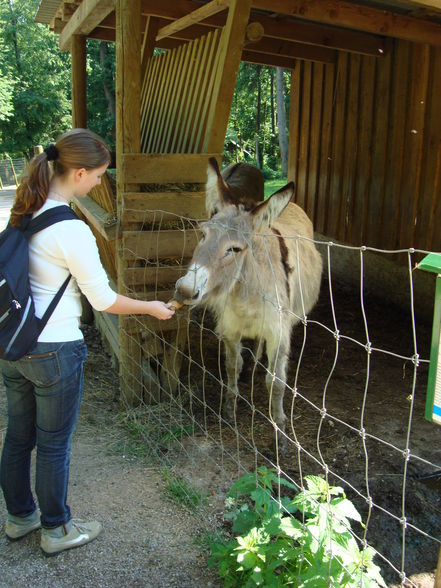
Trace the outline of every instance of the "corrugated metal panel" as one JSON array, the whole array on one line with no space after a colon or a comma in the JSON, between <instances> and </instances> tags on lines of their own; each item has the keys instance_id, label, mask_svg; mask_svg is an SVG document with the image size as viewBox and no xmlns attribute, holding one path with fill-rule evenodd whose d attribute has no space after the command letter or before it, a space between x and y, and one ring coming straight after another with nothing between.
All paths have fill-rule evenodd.
<instances>
[{"instance_id":1,"label":"corrugated metal panel","mask_svg":"<svg viewBox=\"0 0 441 588\"><path fill-rule=\"evenodd\" d=\"M316 230L330 237L352 245L366 245L388 249L413 247L437 251L441 250L441 231L435 227L441 212L441 64L441 50L425 45L394 41L385 56L377 58L341 53L335 66L299 61L293 75L291 106L294 110L291 120L290 137L291 143L290 176L297 184L297 200L314 220Z\"/></svg>"},{"instance_id":2,"label":"corrugated metal panel","mask_svg":"<svg viewBox=\"0 0 441 588\"><path fill-rule=\"evenodd\" d=\"M62 2L59 0L41 0L40 4L37 11L35 18L35 22L45 24L50 24L56 13L58 8Z\"/></svg>"}]
</instances>

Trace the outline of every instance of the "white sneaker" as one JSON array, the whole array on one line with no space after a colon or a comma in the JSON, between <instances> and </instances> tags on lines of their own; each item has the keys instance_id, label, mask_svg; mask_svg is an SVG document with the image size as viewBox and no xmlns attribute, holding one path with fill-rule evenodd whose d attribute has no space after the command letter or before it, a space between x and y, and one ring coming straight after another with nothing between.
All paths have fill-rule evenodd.
<instances>
[{"instance_id":1,"label":"white sneaker","mask_svg":"<svg viewBox=\"0 0 441 588\"><path fill-rule=\"evenodd\" d=\"M98 521L85 522L72 520L68 523L52 529L42 528L41 541L41 548L45 554L49 556L57 554L65 550L81 546L92 541L98 536L102 529L102 525Z\"/></svg>"},{"instance_id":2,"label":"white sneaker","mask_svg":"<svg viewBox=\"0 0 441 588\"><path fill-rule=\"evenodd\" d=\"M20 539L24 537L31 532L40 528L41 527L40 516L40 512L37 508L33 513L24 517L20 517L9 514L5 524L5 534L12 541Z\"/></svg>"}]
</instances>

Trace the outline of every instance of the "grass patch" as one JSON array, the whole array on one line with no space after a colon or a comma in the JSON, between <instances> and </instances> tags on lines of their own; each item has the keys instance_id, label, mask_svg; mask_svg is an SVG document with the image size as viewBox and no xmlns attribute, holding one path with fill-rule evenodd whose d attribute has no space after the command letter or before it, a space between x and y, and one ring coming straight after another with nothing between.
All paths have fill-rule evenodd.
<instances>
[{"instance_id":1,"label":"grass patch","mask_svg":"<svg viewBox=\"0 0 441 588\"><path fill-rule=\"evenodd\" d=\"M164 469L161 473L165 481L168 492L171 498L193 511L194 511L206 501L205 496L186 482L186 480L178 476L168 469Z\"/></svg>"},{"instance_id":2,"label":"grass patch","mask_svg":"<svg viewBox=\"0 0 441 588\"><path fill-rule=\"evenodd\" d=\"M148 461L152 463L162 461L163 454L170 445L194 433L192 425L188 423L176 424L171 427L169 409L157 404L156 406L132 409L128 409L120 414L117 421L120 433L116 439L109 439L108 447L112 452ZM173 418L177 423L178 417Z\"/></svg>"},{"instance_id":3,"label":"grass patch","mask_svg":"<svg viewBox=\"0 0 441 588\"><path fill-rule=\"evenodd\" d=\"M125 456L146 461L161 468L161 475L165 482L166 488L170 498L194 512L206 502L206 496L192 486L183 478L175 474L165 463L168 446L194 433L193 428L190 424L175 425L168 430L170 414L164 412L164 408L159 406L150 407L143 409L127 410L122 416L120 424L124 432L118 443L113 445L114 452Z\"/></svg>"},{"instance_id":4,"label":"grass patch","mask_svg":"<svg viewBox=\"0 0 441 588\"><path fill-rule=\"evenodd\" d=\"M265 181L264 190L264 194L265 198L266 198L274 193L284 186L288 182L283 178L278 178L280 179L269 180Z\"/></svg>"}]
</instances>

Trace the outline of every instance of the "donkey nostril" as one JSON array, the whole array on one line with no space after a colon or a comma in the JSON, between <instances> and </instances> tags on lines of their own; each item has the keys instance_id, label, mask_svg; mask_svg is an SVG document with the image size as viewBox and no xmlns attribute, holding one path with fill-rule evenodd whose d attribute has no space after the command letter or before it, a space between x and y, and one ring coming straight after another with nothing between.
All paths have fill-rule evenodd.
<instances>
[{"instance_id":1,"label":"donkey nostril","mask_svg":"<svg viewBox=\"0 0 441 588\"><path fill-rule=\"evenodd\" d=\"M194 300L198 298L199 296L199 290L192 296L192 300Z\"/></svg>"}]
</instances>

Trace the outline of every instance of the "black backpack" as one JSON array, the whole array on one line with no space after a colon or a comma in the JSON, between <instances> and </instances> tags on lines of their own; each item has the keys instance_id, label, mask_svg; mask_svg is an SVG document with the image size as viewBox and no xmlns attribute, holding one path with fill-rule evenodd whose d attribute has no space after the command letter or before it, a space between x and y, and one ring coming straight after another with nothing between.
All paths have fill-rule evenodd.
<instances>
[{"instance_id":1,"label":"black backpack","mask_svg":"<svg viewBox=\"0 0 441 588\"><path fill-rule=\"evenodd\" d=\"M68 285L71 275L63 283L41 318L35 317L35 309L29 281L29 261L28 240L30 236L51 225L64 220L79 219L71 208L64 206L58 206L42 213L32 220L31 214L24 217L20 229L9 225L0 233L0 358L14 361L19 359L32 349Z\"/></svg>"}]
</instances>

